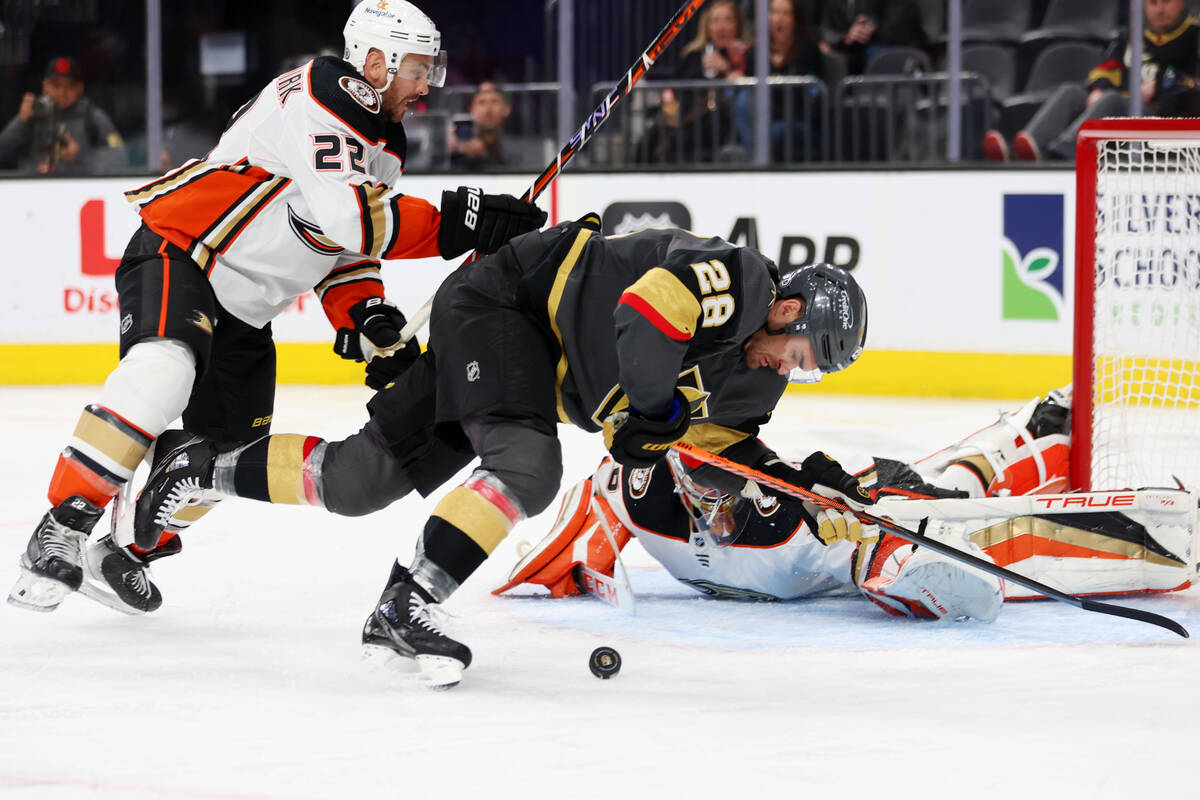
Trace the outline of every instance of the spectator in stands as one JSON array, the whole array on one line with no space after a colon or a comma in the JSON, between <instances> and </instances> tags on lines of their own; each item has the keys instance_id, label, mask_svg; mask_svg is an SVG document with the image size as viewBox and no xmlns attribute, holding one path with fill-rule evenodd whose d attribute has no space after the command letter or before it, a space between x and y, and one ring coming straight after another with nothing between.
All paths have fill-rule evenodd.
<instances>
[{"instance_id":1,"label":"spectator in stands","mask_svg":"<svg viewBox=\"0 0 1200 800\"><path fill-rule=\"evenodd\" d=\"M453 125L449 137L450 165L457 170L472 171L501 168L525 169L540 167L545 158L544 142L541 138L517 136L505 133L505 125L511 113L511 105L503 92L495 82L482 82L472 97L469 112L470 120L460 120Z\"/></svg>"},{"instance_id":2,"label":"spectator in stands","mask_svg":"<svg viewBox=\"0 0 1200 800\"><path fill-rule=\"evenodd\" d=\"M1036 112L1027 125L1013 136L1012 151L1019 160L1036 161L1046 158L1069 160L1074 158L1076 136L1084 121L1100 117L1127 116L1129 112L1129 37L1126 31L1110 43L1101 62L1090 72L1086 88L1069 83L1059 87ZM1184 0L1145 0L1145 18L1141 94L1146 114L1160 116L1194 116L1200 114L1200 91L1195 84L1200 63L1200 23L1188 14ZM997 161L1008 161L1010 150L1000 131L992 130L984 134L983 147L987 159Z\"/></svg>"},{"instance_id":3,"label":"spectator in stands","mask_svg":"<svg viewBox=\"0 0 1200 800\"><path fill-rule=\"evenodd\" d=\"M639 160L657 161L681 159L687 161L711 161L724 147L740 153L733 131L732 114L735 92L731 89L681 89L677 91L665 90L662 99L662 118L649 130L638 148ZM751 41L748 26L739 5L732 0L715 0L700 14L697 36L684 47L675 77L682 80L714 80L742 78L747 74L747 55Z\"/></svg>"},{"instance_id":4,"label":"spectator in stands","mask_svg":"<svg viewBox=\"0 0 1200 800\"><path fill-rule=\"evenodd\" d=\"M707 78L712 79L744 77L747 73L747 55L751 42L749 30L739 5L732 0L716 0L701 14L697 36L683 49L681 62L676 72L677 77L683 79Z\"/></svg>"},{"instance_id":5,"label":"spectator in stands","mask_svg":"<svg viewBox=\"0 0 1200 800\"><path fill-rule=\"evenodd\" d=\"M845 57L849 74L859 74L877 53L889 47L925 47L929 44L920 9L915 0L829 0L825 5L820 27L821 48L826 52L837 52Z\"/></svg>"},{"instance_id":6,"label":"spectator in stands","mask_svg":"<svg viewBox=\"0 0 1200 800\"><path fill-rule=\"evenodd\" d=\"M800 0L771 0L768 7L769 45L769 75L822 77L822 55ZM790 134L792 142L791 156L794 161L803 158L806 144L815 151L818 146L820 108L812 107L811 125L805 125L803 87L779 87L771 92L771 116L770 133L772 158L777 161L784 160L789 153L785 143ZM741 90L735 103L735 123L739 141L746 151L753 150L753 91ZM752 73L756 62L755 48L751 47L747 53L748 68ZM792 92L792 117L787 119L786 92Z\"/></svg>"},{"instance_id":7,"label":"spectator in stands","mask_svg":"<svg viewBox=\"0 0 1200 800\"><path fill-rule=\"evenodd\" d=\"M56 57L49 62L43 79L41 97L27 92L23 97L17 113L0 133L0 163L13 164L21 171L38 174L89 175L117 172L127 168L123 140L108 115L84 96L85 84L78 62L72 58Z\"/></svg>"}]
</instances>

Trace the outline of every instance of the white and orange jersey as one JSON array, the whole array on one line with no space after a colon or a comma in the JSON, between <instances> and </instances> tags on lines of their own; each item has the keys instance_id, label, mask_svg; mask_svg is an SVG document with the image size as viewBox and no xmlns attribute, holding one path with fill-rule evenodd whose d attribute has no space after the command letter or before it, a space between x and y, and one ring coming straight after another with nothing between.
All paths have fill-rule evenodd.
<instances>
[{"instance_id":1,"label":"white and orange jersey","mask_svg":"<svg viewBox=\"0 0 1200 800\"><path fill-rule=\"evenodd\" d=\"M305 292L316 287L334 326L350 326L344 310L365 295L382 295L378 259L436 257L440 214L434 205L391 188L402 175L406 141L402 126L384 118L379 94L346 61L323 56L274 79L234 115L216 147L203 159L194 160L125 195L137 205L147 226L189 254L207 276L221 305L250 325L263 326Z\"/></svg>"}]
</instances>

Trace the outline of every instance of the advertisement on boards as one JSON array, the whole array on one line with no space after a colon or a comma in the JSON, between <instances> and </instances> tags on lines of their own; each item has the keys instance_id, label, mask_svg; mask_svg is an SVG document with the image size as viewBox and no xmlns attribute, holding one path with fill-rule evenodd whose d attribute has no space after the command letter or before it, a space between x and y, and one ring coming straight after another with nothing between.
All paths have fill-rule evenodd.
<instances>
[{"instance_id":1,"label":"advertisement on boards","mask_svg":"<svg viewBox=\"0 0 1200 800\"><path fill-rule=\"evenodd\" d=\"M760 249L783 269L824 260L851 270L866 290L871 312L868 347L890 351L1057 354L1070 353L1073 240L1072 174L1066 171L629 174L565 174L540 202L560 220L600 212L606 234L616 235L647 227L674 225ZM5 207L19 210L0 219L0 234L9 245L10 269L20 277L0 304L0 343L114 343L118 324L112 274L139 219L122 195L137 179L99 180L17 180L0 183ZM389 295L407 312L418 308L456 264L435 259L385 263L383 273ZM273 323L277 342L330 342L332 332L314 295L306 295ZM521 194L525 179L509 176L406 176L405 192L437 202L443 188L460 183Z\"/></svg>"}]
</instances>

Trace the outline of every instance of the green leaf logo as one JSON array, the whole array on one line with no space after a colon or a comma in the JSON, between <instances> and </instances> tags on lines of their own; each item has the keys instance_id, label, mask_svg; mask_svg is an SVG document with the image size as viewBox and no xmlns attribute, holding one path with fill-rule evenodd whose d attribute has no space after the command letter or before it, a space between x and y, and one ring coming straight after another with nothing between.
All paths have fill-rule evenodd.
<instances>
[{"instance_id":1,"label":"green leaf logo","mask_svg":"<svg viewBox=\"0 0 1200 800\"><path fill-rule=\"evenodd\" d=\"M1062 317L1062 299L1055 287L1045 282L1059 267L1059 254L1052 249L1043 247L1035 248L1022 257L1014 243L1006 236L1002 241L1002 315L1004 319L1048 320L1055 321Z\"/></svg>"}]
</instances>

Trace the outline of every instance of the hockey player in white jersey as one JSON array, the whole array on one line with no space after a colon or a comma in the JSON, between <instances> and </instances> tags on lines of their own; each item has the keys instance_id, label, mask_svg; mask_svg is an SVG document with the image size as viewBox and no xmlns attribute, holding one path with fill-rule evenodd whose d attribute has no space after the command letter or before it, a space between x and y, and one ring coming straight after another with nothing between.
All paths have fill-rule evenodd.
<instances>
[{"instance_id":1,"label":"hockey player in white jersey","mask_svg":"<svg viewBox=\"0 0 1200 800\"><path fill-rule=\"evenodd\" d=\"M379 260L493 252L512 236L540 228L546 214L516 198L465 187L443 193L440 208L395 188L404 168L405 138L401 121L411 104L445 81L445 55L436 25L411 3L395 0L387 3L360 3L345 25L345 60L323 56L275 78L234 115L214 150L127 194L143 218L114 276L120 302L120 359L96 403L87 406L57 463L47 494L52 507L39 524L20 559L21 575L8 600L21 607L49 612L75 589L131 614L155 609L162 599L143 574L145 562L179 551L177 531L207 511L204 501L187 507L152 550L118 546L109 535L89 544L86 536L169 424L182 415L185 432L170 432L176 446L195 433L232 446L268 433L274 400L275 354L269 322L302 294L315 289L337 334L335 348L342 357L368 361L366 383L378 389L420 355L416 344L399 341L404 315L384 300Z\"/></svg>"},{"instance_id":2,"label":"hockey player in white jersey","mask_svg":"<svg viewBox=\"0 0 1200 800\"><path fill-rule=\"evenodd\" d=\"M774 601L860 592L891 614L918 618L995 620L1005 599L1033 597L1030 591L859 522L851 513L840 514L774 495L673 453L664 469L624 470L609 459L567 493L551 531L521 557L497 595L523 583L546 586L557 597L583 593L587 585L581 566L613 577L616 556L600 518L607 520L618 550L633 537L678 580L710 596ZM877 501L871 513L889 516L911 528L928 518L926 535L1072 594L1170 591L1188 587L1194 570L1195 500L1181 491L1129 492L1063 496L1069 453L1069 391L1058 390L912 466L881 457L857 476ZM800 472L839 474L825 455L816 452L801 465ZM836 486L816 490L836 494Z\"/></svg>"}]
</instances>

